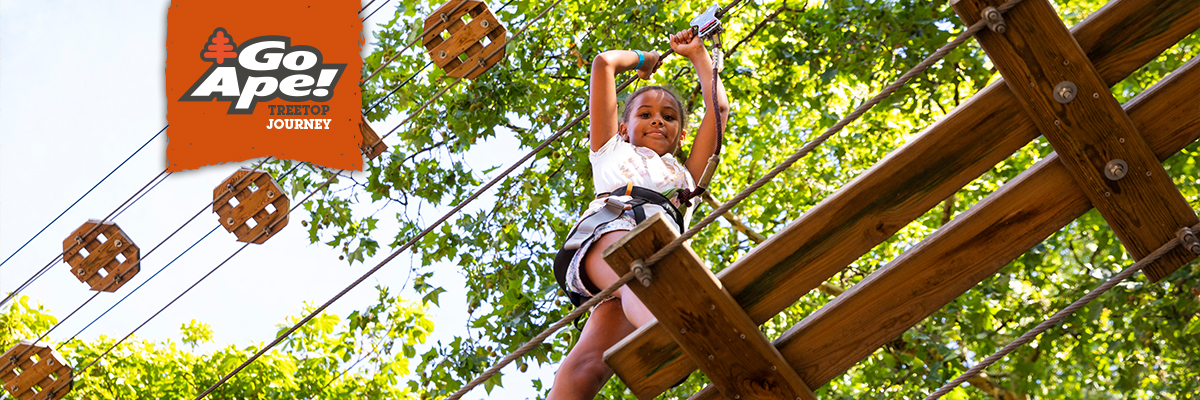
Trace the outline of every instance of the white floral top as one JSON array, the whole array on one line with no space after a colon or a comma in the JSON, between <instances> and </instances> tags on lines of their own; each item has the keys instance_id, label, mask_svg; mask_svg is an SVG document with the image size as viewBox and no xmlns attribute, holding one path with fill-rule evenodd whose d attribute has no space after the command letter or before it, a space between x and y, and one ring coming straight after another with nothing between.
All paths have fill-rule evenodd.
<instances>
[{"instance_id":1,"label":"white floral top","mask_svg":"<svg viewBox=\"0 0 1200 400\"><path fill-rule=\"evenodd\" d=\"M693 178L687 169L670 154L660 156L654 151L648 148L635 146L621 139L619 135L615 135L598 150L590 152L589 156L592 166L594 193L598 194L608 192L625 187L629 183L663 193L673 189L695 189L695 184ZM592 202L584 216L603 206L603 199ZM675 196L667 196L673 200Z\"/></svg>"}]
</instances>

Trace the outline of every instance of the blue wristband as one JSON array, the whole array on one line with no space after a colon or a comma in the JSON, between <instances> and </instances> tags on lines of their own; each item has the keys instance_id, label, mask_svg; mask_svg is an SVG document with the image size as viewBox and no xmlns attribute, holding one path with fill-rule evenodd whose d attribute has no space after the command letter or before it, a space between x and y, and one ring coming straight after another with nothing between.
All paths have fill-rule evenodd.
<instances>
[{"instance_id":1,"label":"blue wristband","mask_svg":"<svg viewBox=\"0 0 1200 400\"><path fill-rule=\"evenodd\" d=\"M635 54L636 52L638 56L638 62L636 68L635 66L635 70L640 70L642 67L645 60L645 56L642 52L638 50L634 50Z\"/></svg>"}]
</instances>

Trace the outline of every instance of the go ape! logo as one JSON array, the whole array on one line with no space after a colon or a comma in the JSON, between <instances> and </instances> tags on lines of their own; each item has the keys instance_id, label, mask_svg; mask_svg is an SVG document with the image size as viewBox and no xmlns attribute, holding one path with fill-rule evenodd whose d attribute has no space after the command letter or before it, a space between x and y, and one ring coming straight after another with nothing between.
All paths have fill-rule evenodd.
<instances>
[{"instance_id":1,"label":"go ape! logo","mask_svg":"<svg viewBox=\"0 0 1200 400\"><path fill-rule=\"evenodd\" d=\"M214 63L178 101L231 101L227 114L252 114L257 102L280 98L292 102L312 101L324 102L332 98L333 89L347 64L323 64L321 52L312 46L291 46L289 36L261 36L250 39L237 46L226 30L220 27L215 29L200 54L201 60Z\"/></svg>"}]
</instances>

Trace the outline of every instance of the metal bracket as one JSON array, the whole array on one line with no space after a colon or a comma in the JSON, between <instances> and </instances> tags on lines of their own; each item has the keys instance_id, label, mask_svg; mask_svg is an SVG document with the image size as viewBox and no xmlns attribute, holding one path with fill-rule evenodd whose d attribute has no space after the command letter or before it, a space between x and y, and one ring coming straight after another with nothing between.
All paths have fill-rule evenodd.
<instances>
[{"instance_id":1,"label":"metal bracket","mask_svg":"<svg viewBox=\"0 0 1200 400\"><path fill-rule=\"evenodd\" d=\"M1200 242L1197 241L1197 237L1191 229L1185 226L1176 233L1181 245L1190 251L1195 254L1200 255Z\"/></svg>"},{"instance_id":2,"label":"metal bracket","mask_svg":"<svg viewBox=\"0 0 1200 400\"><path fill-rule=\"evenodd\" d=\"M721 31L722 27L721 22L717 14L721 8L718 4L713 4L701 14L691 20L690 25L697 33L701 38L707 38Z\"/></svg>"},{"instance_id":3,"label":"metal bracket","mask_svg":"<svg viewBox=\"0 0 1200 400\"><path fill-rule=\"evenodd\" d=\"M988 7L981 12L981 17L988 24L989 29L999 34L1004 34L1006 31L1006 27L1003 14L994 7Z\"/></svg>"},{"instance_id":4,"label":"metal bracket","mask_svg":"<svg viewBox=\"0 0 1200 400\"><path fill-rule=\"evenodd\" d=\"M636 279L645 287L649 286L652 280L651 270L644 263L642 259L637 259L632 262L631 269L634 274Z\"/></svg>"}]
</instances>

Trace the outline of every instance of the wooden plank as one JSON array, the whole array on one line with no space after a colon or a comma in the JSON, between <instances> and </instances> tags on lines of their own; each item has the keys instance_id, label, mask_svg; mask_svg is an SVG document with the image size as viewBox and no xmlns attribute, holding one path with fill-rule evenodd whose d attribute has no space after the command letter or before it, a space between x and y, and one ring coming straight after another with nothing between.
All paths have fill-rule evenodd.
<instances>
[{"instance_id":1,"label":"wooden plank","mask_svg":"<svg viewBox=\"0 0 1200 400\"><path fill-rule=\"evenodd\" d=\"M388 148L385 144L363 116L359 125L362 142L359 148L368 159L373 160L383 153Z\"/></svg>"},{"instance_id":2,"label":"wooden plank","mask_svg":"<svg viewBox=\"0 0 1200 400\"><path fill-rule=\"evenodd\" d=\"M799 378L767 338L721 286L720 282L687 245L674 249L666 258L649 267L657 278L648 287L636 282L628 286L682 347L687 355L695 361L725 397L732 399L816 399L811 390ZM679 236L674 227L662 214L654 214L603 252L604 259L619 276L629 272L633 261L648 257ZM635 393L641 399L653 399L658 393Z\"/></svg>"},{"instance_id":3,"label":"wooden plank","mask_svg":"<svg viewBox=\"0 0 1200 400\"><path fill-rule=\"evenodd\" d=\"M471 10L484 2L478 0L450 0L428 16L424 22L423 32L427 32L422 39L422 43L424 47L428 48L439 45L442 39L441 35L443 31L447 30L445 22L459 21L461 24L461 18ZM447 19L443 22L441 18L441 13L447 13ZM449 11L458 7L453 13ZM458 3L464 3L460 7Z\"/></svg>"},{"instance_id":4,"label":"wooden plank","mask_svg":"<svg viewBox=\"0 0 1200 400\"><path fill-rule=\"evenodd\" d=\"M56 400L65 396L71 390L72 369L61 356L55 352L46 344L39 344L35 345L33 341L25 340L12 347L3 355L4 363L0 377L4 377L4 388L9 394L18 399L27 400L37 399ZM19 354L25 354L18 359L16 364L10 363L10 357L16 358ZM18 374L13 370L18 366L22 371ZM32 359L35 355L39 358L36 362ZM49 395L52 390L54 395Z\"/></svg>"},{"instance_id":5,"label":"wooden plank","mask_svg":"<svg viewBox=\"0 0 1200 400\"><path fill-rule=\"evenodd\" d=\"M762 323L881 242L1037 136L1036 128L1018 107L1007 107L1016 100L1002 81L989 86L921 134L805 214L718 275L725 286L754 321ZM1105 82L1111 86L1200 27L1200 1L1115 0L1072 29L1078 43L1086 51ZM617 344L607 358L619 377L634 391L664 391L696 368L680 351L663 329L652 323ZM801 372L802 379L816 386Z\"/></svg>"},{"instance_id":6,"label":"wooden plank","mask_svg":"<svg viewBox=\"0 0 1200 400\"><path fill-rule=\"evenodd\" d=\"M462 29L452 32L450 37L437 46L430 49L429 53L437 65L445 67L449 60L457 57L473 45L477 45L487 34L501 26L491 12L484 12L469 22ZM442 58L441 53L445 52L446 56Z\"/></svg>"},{"instance_id":7,"label":"wooden plank","mask_svg":"<svg viewBox=\"0 0 1200 400\"><path fill-rule=\"evenodd\" d=\"M501 37L501 39L492 41L484 48L471 56L459 66L452 70L448 70L447 75L454 77L463 76L468 79L474 79L487 70L496 64L505 57L506 51L507 37ZM497 51L491 58L487 59L485 63L472 71L472 68L478 64L480 59L494 51ZM503 31L502 27L496 31ZM470 75L466 75L468 71L471 71Z\"/></svg>"},{"instance_id":8,"label":"wooden plank","mask_svg":"<svg viewBox=\"0 0 1200 400\"><path fill-rule=\"evenodd\" d=\"M1134 259L1140 259L1173 238L1180 227L1192 226L1200 221L1090 62L1047 0L1025 0L1004 15L1008 28L1004 34L987 31L979 32L977 39L1017 96L1019 103L1057 152L1068 169ZM1158 281L1191 259L1192 252L1179 247L1143 270L1152 281ZM1001 5L1002 0L951 0L952 6L968 26L979 20L984 9ZM1114 168L1119 168L1120 175L1113 175Z\"/></svg>"},{"instance_id":9,"label":"wooden plank","mask_svg":"<svg viewBox=\"0 0 1200 400\"><path fill-rule=\"evenodd\" d=\"M1056 155L1052 154L913 248L859 283L787 331L774 342L804 380L814 386L824 385L884 344L892 340L1090 209L1090 202ZM1127 104L1125 108L1160 160L1164 160L1200 137L1200 79L1200 58L1196 58ZM714 398L711 388L697 398Z\"/></svg>"}]
</instances>

